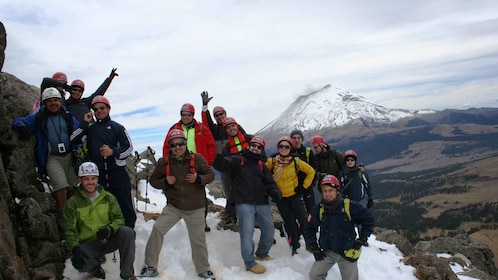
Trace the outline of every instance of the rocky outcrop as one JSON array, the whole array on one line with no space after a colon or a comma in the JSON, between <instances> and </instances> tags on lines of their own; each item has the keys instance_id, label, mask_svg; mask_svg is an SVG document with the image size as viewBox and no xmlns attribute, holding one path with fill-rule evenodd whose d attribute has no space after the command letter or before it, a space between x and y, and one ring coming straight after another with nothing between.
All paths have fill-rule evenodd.
<instances>
[{"instance_id":1,"label":"rocky outcrop","mask_svg":"<svg viewBox=\"0 0 498 280\"><path fill-rule=\"evenodd\" d=\"M34 166L34 154L33 150L35 143L34 137L26 140L19 139L17 134L10 127L15 118L29 114L34 103L39 97L39 90L26 84L10 74L1 72L0 77L0 97L2 101L0 107L0 219L2 226L0 232L0 259L2 266L0 273L1 279L47 279L62 275L64 261L68 256L68 251L63 241L60 220L60 216L56 209L55 200L50 192L46 192L44 187L37 179Z\"/></svg>"},{"instance_id":2,"label":"rocky outcrop","mask_svg":"<svg viewBox=\"0 0 498 280\"><path fill-rule=\"evenodd\" d=\"M5 51L7 43L6 38L6 31L4 26L2 22L0 22L0 72L2 71L5 58Z\"/></svg>"},{"instance_id":3,"label":"rocky outcrop","mask_svg":"<svg viewBox=\"0 0 498 280\"><path fill-rule=\"evenodd\" d=\"M496 279L496 268L494 264L494 256L489 247L480 241L474 240L464 234L449 238L437 238L431 241L420 241L414 246L404 237L394 230L379 228L375 228L374 233L377 240L396 245L405 257L401 260L406 264L416 268L415 276L419 279L458 279L457 275L451 270L451 265L457 264L464 268L464 271L458 273L458 275L463 275L479 279ZM438 256L438 254L446 254L450 257L444 256Z\"/></svg>"}]
</instances>

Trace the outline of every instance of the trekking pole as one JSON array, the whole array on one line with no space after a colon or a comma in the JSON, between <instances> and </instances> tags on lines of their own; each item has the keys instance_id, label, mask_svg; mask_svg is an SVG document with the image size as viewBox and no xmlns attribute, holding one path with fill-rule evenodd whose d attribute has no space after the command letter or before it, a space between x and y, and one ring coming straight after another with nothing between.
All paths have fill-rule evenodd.
<instances>
[{"instance_id":1,"label":"trekking pole","mask_svg":"<svg viewBox=\"0 0 498 280\"><path fill-rule=\"evenodd\" d=\"M145 207L145 211L147 211L148 192L149 176L149 172L150 170L149 165L151 165L152 164L147 164L146 169L146 193L145 200L146 202ZM150 158L151 154L153 156L155 155L155 151L149 146L147 146L147 160L151 162Z\"/></svg>"},{"instance_id":2,"label":"trekking pole","mask_svg":"<svg viewBox=\"0 0 498 280\"><path fill-rule=\"evenodd\" d=\"M135 153L135 158L136 156L135 163L135 191L136 205L138 205L138 186L139 178L138 165L140 162L140 156L136 150Z\"/></svg>"},{"instance_id":3,"label":"trekking pole","mask_svg":"<svg viewBox=\"0 0 498 280\"><path fill-rule=\"evenodd\" d=\"M104 168L105 172L106 186L106 190L108 191L110 187L109 180L108 170L107 161L107 156L104 156Z\"/></svg>"}]
</instances>

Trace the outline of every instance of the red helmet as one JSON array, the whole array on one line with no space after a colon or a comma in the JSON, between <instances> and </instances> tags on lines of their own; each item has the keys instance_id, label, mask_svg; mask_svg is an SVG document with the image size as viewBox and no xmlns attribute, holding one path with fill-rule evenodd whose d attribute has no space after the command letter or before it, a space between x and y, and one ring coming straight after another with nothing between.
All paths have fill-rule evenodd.
<instances>
[{"instance_id":1,"label":"red helmet","mask_svg":"<svg viewBox=\"0 0 498 280\"><path fill-rule=\"evenodd\" d=\"M324 145L325 141L324 137L317 135L313 136L312 139L311 144L319 144L323 143Z\"/></svg>"},{"instance_id":2,"label":"red helmet","mask_svg":"<svg viewBox=\"0 0 498 280\"><path fill-rule=\"evenodd\" d=\"M167 140L168 144L171 140L178 138L181 138L185 140L186 140L186 137L183 131L179 129L173 129L168 133L167 137L168 141Z\"/></svg>"},{"instance_id":3,"label":"red helmet","mask_svg":"<svg viewBox=\"0 0 498 280\"><path fill-rule=\"evenodd\" d=\"M327 174L322 179L320 183L320 186L327 185L329 185L336 188L338 190L340 189L340 185L339 180L335 176Z\"/></svg>"},{"instance_id":4,"label":"red helmet","mask_svg":"<svg viewBox=\"0 0 498 280\"><path fill-rule=\"evenodd\" d=\"M102 103L106 104L110 109L111 106L109 100L105 97L101 95L99 95L95 96L92 100L91 105L93 107L94 104L97 103Z\"/></svg>"},{"instance_id":5,"label":"red helmet","mask_svg":"<svg viewBox=\"0 0 498 280\"><path fill-rule=\"evenodd\" d=\"M222 127L225 128L230 124L234 124L238 125L237 124L236 120L232 117L226 117L222 122Z\"/></svg>"},{"instance_id":6,"label":"red helmet","mask_svg":"<svg viewBox=\"0 0 498 280\"><path fill-rule=\"evenodd\" d=\"M290 143L289 144L292 146L294 141L293 140L293 139L287 136L283 136L278 140L277 145L278 146L282 141L286 141Z\"/></svg>"},{"instance_id":7,"label":"red helmet","mask_svg":"<svg viewBox=\"0 0 498 280\"><path fill-rule=\"evenodd\" d=\"M84 90L85 89L85 85L83 81L78 79L77 79L73 81L72 80L71 86L76 86L80 87Z\"/></svg>"},{"instance_id":8,"label":"red helmet","mask_svg":"<svg viewBox=\"0 0 498 280\"><path fill-rule=\"evenodd\" d=\"M221 106L217 106L215 107L214 107L213 111L213 115L215 115L220 112L226 112L226 110Z\"/></svg>"},{"instance_id":9,"label":"red helmet","mask_svg":"<svg viewBox=\"0 0 498 280\"><path fill-rule=\"evenodd\" d=\"M346 159L348 157L353 157L356 161L358 157L356 152L353 150L348 150L344 152L344 158Z\"/></svg>"},{"instance_id":10,"label":"red helmet","mask_svg":"<svg viewBox=\"0 0 498 280\"><path fill-rule=\"evenodd\" d=\"M187 103L183 104L181 108L180 113L183 111L186 111L192 113L190 114L195 114L195 110L194 106L190 103Z\"/></svg>"},{"instance_id":11,"label":"red helmet","mask_svg":"<svg viewBox=\"0 0 498 280\"><path fill-rule=\"evenodd\" d=\"M57 72L53 74L52 78L56 80L61 81L65 83L67 83L67 77L65 73L61 72Z\"/></svg>"},{"instance_id":12,"label":"red helmet","mask_svg":"<svg viewBox=\"0 0 498 280\"><path fill-rule=\"evenodd\" d=\"M257 135L253 137L250 141L250 143L256 143L262 145L264 149L266 142L263 137Z\"/></svg>"}]
</instances>

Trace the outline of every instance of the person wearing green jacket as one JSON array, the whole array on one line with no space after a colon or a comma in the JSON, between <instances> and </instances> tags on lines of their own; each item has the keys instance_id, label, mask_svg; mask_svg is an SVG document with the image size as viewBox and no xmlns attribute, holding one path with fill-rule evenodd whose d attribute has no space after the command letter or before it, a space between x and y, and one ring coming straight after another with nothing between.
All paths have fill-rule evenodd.
<instances>
[{"instance_id":1,"label":"person wearing green jacket","mask_svg":"<svg viewBox=\"0 0 498 280\"><path fill-rule=\"evenodd\" d=\"M126 279L136 279L133 266L135 254L135 234L132 228L124 225L124 217L120 207L115 197L98 184L99 171L97 165L92 162L83 162L78 169L80 183L75 185L76 194L67 201L64 210L64 231L67 244L72 251L72 264L79 272L87 272L96 277L105 279L105 273L101 266L98 258L102 255L119 249L121 278Z\"/></svg>"}]
</instances>

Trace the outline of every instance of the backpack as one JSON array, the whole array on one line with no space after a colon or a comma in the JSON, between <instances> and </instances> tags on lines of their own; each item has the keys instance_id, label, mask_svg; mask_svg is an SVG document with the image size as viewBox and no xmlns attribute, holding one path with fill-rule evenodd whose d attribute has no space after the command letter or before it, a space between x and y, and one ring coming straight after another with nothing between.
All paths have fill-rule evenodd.
<instances>
[{"instance_id":1,"label":"backpack","mask_svg":"<svg viewBox=\"0 0 498 280\"><path fill-rule=\"evenodd\" d=\"M356 262L359 258L361 254L362 248L356 249L353 247L351 248L343 251L342 256L346 259L351 262ZM344 202L344 210L350 222L352 219L350 211L350 206L351 200L345 197ZM323 217L323 213L325 209L323 204L321 203L320 202L319 215L319 220L321 221Z\"/></svg>"},{"instance_id":2,"label":"backpack","mask_svg":"<svg viewBox=\"0 0 498 280\"><path fill-rule=\"evenodd\" d=\"M196 173L195 168L195 155L194 153L190 153L190 158L189 165L191 175ZM168 161L168 158L164 158L165 162L166 175L169 176L171 176L170 165Z\"/></svg>"},{"instance_id":3,"label":"backpack","mask_svg":"<svg viewBox=\"0 0 498 280\"><path fill-rule=\"evenodd\" d=\"M355 179L359 179L362 187L363 188L362 191L367 188L369 187L368 181L366 177L361 170L358 169L357 172L354 173L354 175L351 175L351 173L345 174L344 175L341 179L344 186L342 189L341 193L344 193L344 189L345 191L349 186L351 182Z\"/></svg>"}]
</instances>

